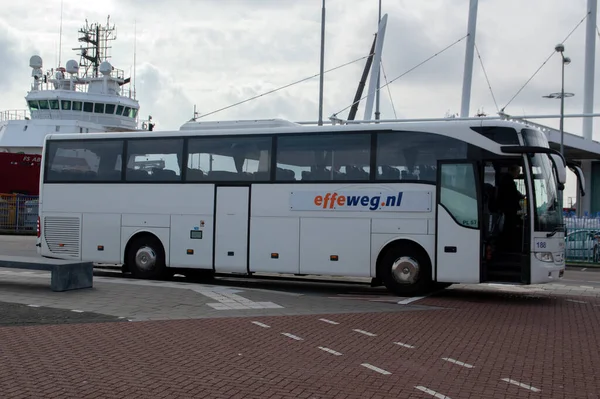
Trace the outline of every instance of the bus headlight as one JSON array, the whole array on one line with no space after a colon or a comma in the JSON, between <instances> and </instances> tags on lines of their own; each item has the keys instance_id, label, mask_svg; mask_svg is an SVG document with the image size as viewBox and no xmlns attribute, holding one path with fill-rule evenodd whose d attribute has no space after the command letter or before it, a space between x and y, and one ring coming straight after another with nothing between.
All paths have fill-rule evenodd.
<instances>
[{"instance_id":1,"label":"bus headlight","mask_svg":"<svg viewBox=\"0 0 600 399\"><path fill-rule=\"evenodd\" d=\"M554 262L553 256L551 252L536 252L535 255L538 260L545 262Z\"/></svg>"}]
</instances>

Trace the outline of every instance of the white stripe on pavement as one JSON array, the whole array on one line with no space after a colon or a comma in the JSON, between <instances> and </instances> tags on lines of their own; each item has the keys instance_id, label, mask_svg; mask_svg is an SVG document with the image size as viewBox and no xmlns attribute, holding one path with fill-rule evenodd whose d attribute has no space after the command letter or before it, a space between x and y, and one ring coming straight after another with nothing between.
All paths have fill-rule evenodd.
<instances>
[{"instance_id":1,"label":"white stripe on pavement","mask_svg":"<svg viewBox=\"0 0 600 399\"><path fill-rule=\"evenodd\" d=\"M444 395L432 390L422 386L415 386L415 388L436 398L441 399L450 399L450 397Z\"/></svg>"},{"instance_id":2,"label":"white stripe on pavement","mask_svg":"<svg viewBox=\"0 0 600 399\"><path fill-rule=\"evenodd\" d=\"M326 319L322 318L318 320L331 324L336 325L340 324L340 323Z\"/></svg>"},{"instance_id":3,"label":"white stripe on pavement","mask_svg":"<svg viewBox=\"0 0 600 399\"><path fill-rule=\"evenodd\" d=\"M400 342L394 342L394 344L404 347L409 348L414 348L414 346L410 345Z\"/></svg>"},{"instance_id":4,"label":"white stripe on pavement","mask_svg":"<svg viewBox=\"0 0 600 399\"><path fill-rule=\"evenodd\" d=\"M303 339L299 337L289 333L281 333L281 334L293 339L298 340L303 340Z\"/></svg>"},{"instance_id":5,"label":"white stripe on pavement","mask_svg":"<svg viewBox=\"0 0 600 399\"><path fill-rule=\"evenodd\" d=\"M358 332L365 335L372 336L376 336L376 334L368 332L363 330L357 329L353 329L353 331Z\"/></svg>"},{"instance_id":6,"label":"white stripe on pavement","mask_svg":"<svg viewBox=\"0 0 600 399\"><path fill-rule=\"evenodd\" d=\"M449 362L452 363L468 368L472 368L475 366L450 358L443 358L441 359Z\"/></svg>"},{"instance_id":7,"label":"white stripe on pavement","mask_svg":"<svg viewBox=\"0 0 600 399\"><path fill-rule=\"evenodd\" d=\"M500 380L516 385L523 388L530 390L534 392L540 392L541 390L532 386L518 382L518 381L507 378L504 378Z\"/></svg>"},{"instance_id":8,"label":"white stripe on pavement","mask_svg":"<svg viewBox=\"0 0 600 399\"><path fill-rule=\"evenodd\" d=\"M368 368L381 374L388 375L392 374L391 373L385 370L372 365L367 363L364 363L360 365L367 368Z\"/></svg>"},{"instance_id":9,"label":"white stripe on pavement","mask_svg":"<svg viewBox=\"0 0 600 399\"><path fill-rule=\"evenodd\" d=\"M319 346L318 348L324 351L332 354L337 356L341 356L343 354L341 353L328 348Z\"/></svg>"}]
</instances>

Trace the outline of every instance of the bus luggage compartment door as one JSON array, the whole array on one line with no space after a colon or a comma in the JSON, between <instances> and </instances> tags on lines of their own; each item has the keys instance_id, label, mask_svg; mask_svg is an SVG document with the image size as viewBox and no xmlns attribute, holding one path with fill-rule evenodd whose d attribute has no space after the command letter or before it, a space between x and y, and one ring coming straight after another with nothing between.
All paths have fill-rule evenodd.
<instances>
[{"instance_id":1,"label":"bus luggage compartment door","mask_svg":"<svg viewBox=\"0 0 600 399\"><path fill-rule=\"evenodd\" d=\"M216 186L215 215L215 272L221 272L248 273L248 242L249 208L250 187L246 186L238 187Z\"/></svg>"}]
</instances>

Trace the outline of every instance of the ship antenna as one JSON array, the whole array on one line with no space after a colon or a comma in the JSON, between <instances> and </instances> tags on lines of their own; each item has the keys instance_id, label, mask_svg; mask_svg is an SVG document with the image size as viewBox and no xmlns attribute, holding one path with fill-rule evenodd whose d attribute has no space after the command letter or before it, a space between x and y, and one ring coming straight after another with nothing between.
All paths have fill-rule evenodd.
<instances>
[{"instance_id":1,"label":"ship antenna","mask_svg":"<svg viewBox=\"0 0 600 399\"><path fill-rule=\"evenodd\" d=\"M62 36L63 16L63 0L61 0L61 9L60 20L59 39L59 47L58 52L59 50L58 61L58 65L56 66L61 66L62 43Z\"/></svg>"}]
</instances>

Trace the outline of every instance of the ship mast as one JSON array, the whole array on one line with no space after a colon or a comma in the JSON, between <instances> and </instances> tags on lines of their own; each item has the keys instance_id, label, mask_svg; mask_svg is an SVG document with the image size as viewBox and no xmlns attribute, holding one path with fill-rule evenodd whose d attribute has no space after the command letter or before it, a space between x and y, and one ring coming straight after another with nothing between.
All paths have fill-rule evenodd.
<instances>
[{"instance_id":1,"label":"ship mast","mask_svg":"<svg viewBox=\"0 0 600 399\"><path fill-rule=\"evenodd\" d=\"M107 61L110 57L107 51L112 48L108 43L117 39L115 25L109 25L110 17L108 15L106 25L101 25L98 23L89 24L86 18L86 25L77 31L80 35L77 41L85 43L78 48L73 48L73 50L79 50L80 60L80 66L83 70L83 76L95 78L99 76L99 69L100 65L103 61Z\"/></svg>"}]
</instances>

